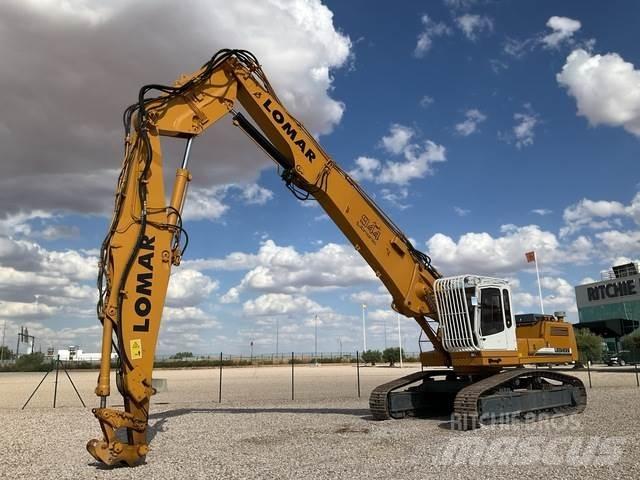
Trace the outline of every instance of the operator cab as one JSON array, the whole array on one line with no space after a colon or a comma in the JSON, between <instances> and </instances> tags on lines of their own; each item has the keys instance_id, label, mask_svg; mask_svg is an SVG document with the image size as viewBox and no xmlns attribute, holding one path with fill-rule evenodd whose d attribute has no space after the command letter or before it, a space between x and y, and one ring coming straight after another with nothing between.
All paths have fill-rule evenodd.
<instances>
[{"instance_id":1,"label":"operator cab","mask_svg":"<svg viewBox=\"0 0 640 480\"><path fill-rule=\"evenodd\" d=\"M473 275L462 275L437 279L434 286L436 303L444 347L449 352L458 352L488 350L517 350L516 327L511 306L511 293L509 284L505 280L489 277Z\"/></svg>"}]
</instances>

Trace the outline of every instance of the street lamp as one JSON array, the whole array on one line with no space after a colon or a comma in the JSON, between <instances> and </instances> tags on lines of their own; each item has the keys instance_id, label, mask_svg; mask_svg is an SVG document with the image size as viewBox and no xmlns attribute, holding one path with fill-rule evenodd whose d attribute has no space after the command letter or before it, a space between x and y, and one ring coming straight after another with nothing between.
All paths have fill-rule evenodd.
<instances>
[{"instance_id":1,"label":"street lamp","mask_svg":"<svg viewBox=\"0 0 640 480\"><path fill-rule=\"evenodd\" d=\"M363 352L367 352L366 337L366 308L367 308L366 304L362 304L362 322L363 342Z\"/></svg>"},{"instance_id":2,"label":"street lamp","mask_svg":"<svg viewBox=\"0 0 640 480\"><path fill-rule=\"evenodd\" d=\"M318 320L318 316L317 314L315 315L314 326L315 333L314 340L314 355L316 363L317 363L317 336Z\"/></svg>"},{"instance_id":3,"label":"street lamp","mask_svg":"<svg viewBox=\"0 0 640 480\"><path fill-rule=\"evenodd\" d=\"M384 317L382 318L384 329L384 349L388 348L387 347L387 326L386 317Z\"/></svg>"}]
</instances>

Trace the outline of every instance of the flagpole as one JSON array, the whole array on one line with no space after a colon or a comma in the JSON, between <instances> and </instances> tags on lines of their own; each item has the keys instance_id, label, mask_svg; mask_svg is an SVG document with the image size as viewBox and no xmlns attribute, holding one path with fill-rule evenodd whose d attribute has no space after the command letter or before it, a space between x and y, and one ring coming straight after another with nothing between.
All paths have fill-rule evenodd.
<instances>
[{"instance_id":1,"label":"flagpole","mask_svg":"<svg viewBox=\"0 0 640 480\"><path fill-rule=\"evenodd\" d=\"M536 269L537 281L538 282L539 298L541 309L541 313L544 314L543 298L542 296L540 279L538 265L537 258L537 254L534 250L534 261Z\"/></svg>"}]
</instances>

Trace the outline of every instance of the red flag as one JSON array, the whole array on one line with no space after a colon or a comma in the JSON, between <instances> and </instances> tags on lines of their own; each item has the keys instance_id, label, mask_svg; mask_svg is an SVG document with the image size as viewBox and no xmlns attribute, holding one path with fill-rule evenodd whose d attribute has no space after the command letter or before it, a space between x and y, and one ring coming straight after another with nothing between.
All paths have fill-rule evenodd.
<instances>
[{"instance_id":1,"label":"red flag","mask_svg":"<svg viewBox=\"0 0 640 480\"><path fill-rule=\"evenodd\" d=\"M535 251L530 251L532 252L526 252L525 255L527 262L528 263L535 262L536 258L535 255Z\"/></svg>"}]
</instances>

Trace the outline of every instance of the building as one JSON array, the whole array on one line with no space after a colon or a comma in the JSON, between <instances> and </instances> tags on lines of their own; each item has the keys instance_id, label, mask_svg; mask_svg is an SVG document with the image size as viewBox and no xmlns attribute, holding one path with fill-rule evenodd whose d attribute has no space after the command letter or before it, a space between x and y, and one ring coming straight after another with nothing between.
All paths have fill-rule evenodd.
<instances>
[{"instance_id":1,"label":"building","mask_svg":"<svg viewBox=\"0 0 640 480\"><path fill-rule=\"evenodd\" d=\"M623 265L615 266L608 270L601 272L601 280L597 282L576 286L575 291L579 317L579 323L573 326L577 328L586 328L603 337L607 345L609 351L618 351L620 347L620 338L640 327L640 271L638 263L629 263Z\"/></svg>"},{"instance_id":2,"label":"building","mask_svg":"<svg viewBox=\"0 0 640 480\"><path fill-rule=\"evenodd\" d=\"M86 353L81 349L76 346L71 346L67 349L61 349L56 352L58 356L61 361L74 361L95 362L99 362L101 359L101 353ZM49 348L47 352L47 356L53 357L54 353L54 348ZM111 353L111 359L115 360L117 357L116 353Z\"/></svg>"}]
</instances>

